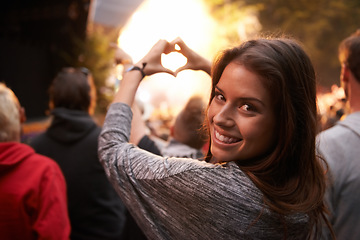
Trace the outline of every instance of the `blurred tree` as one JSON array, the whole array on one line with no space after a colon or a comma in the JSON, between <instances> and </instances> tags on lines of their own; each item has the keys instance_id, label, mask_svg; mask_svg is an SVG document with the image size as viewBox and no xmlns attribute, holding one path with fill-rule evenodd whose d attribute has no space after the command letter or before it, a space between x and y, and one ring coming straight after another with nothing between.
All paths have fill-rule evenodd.
<instances>
[{"instance_id":1,"label":"blurred tree","mask_svg":"<svg viewBox=\"0 0 360 240\"><path fill-rule=\"evenodd\" d=\"M85 67L89 69L93 77L97 92L97 99L96 114L105 114L108 106L112 100L114 93L114 85L106 82L108 80L115 68L114 62L115 52L115 48L111 47L110 44L116 37L119 31L115 30L112 32L106 31L101 27L97 26L96 28L90 26L91 31L88 31L86 38L84 40L77 38L73 39L75 43L75 47L71 53L63 53L62 56L71 66L78 67Z\"/></svg>"},{"instance_id":2,"label":"blurred tree","mask_svg":"<svg viewBox=\"0 0 360 240\"><path fill-rule=\"evenodd\" d=\"M338 45L342 39L346 37L360 27L360 1L356 0L300 0L296 1L278 0L205 0L209 5L214 17L221 21L227 21L227 19L236 18L238 13L250 8L258 13L258 18L262 27L261 33L265 34L269 33L277 35L282 34L293 36L301 41L312 59L318 74L320 84L327 86L338 83L340 67L337 58L337 51ZM234 35L228 34L230 36L229 41L234 41Z\"/></svg>"}]
</instances>

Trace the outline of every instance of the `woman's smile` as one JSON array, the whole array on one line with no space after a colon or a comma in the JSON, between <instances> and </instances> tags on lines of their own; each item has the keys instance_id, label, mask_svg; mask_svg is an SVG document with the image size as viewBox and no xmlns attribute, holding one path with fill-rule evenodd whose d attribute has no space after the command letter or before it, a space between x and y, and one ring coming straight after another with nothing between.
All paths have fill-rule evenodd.
<instances>
[{"instance_id":1,"label":"woman's smile","mask_svg":"<svg viewBox=\"0 0 360 240\"><path fill-rule=\"evenodd\" d=\"M219 131L214 130L215 135L214 135L217 140L225 144L231 144L236 143L241 141L242 139L237 138L223 135L218 132Z\"/></svg>"}]
</instances>

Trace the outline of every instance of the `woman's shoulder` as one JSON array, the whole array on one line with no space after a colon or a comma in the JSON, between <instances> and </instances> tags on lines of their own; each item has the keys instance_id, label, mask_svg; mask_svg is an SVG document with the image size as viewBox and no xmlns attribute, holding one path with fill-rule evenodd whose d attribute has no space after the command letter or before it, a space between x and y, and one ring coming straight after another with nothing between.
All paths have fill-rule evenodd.
<instances>
[{"instance_id":1,"label":"woman's shoulder","mask_svg":"<svg viewBox=\"0 0 360 240\"><path fill-rule=\"evenodd\" d=\"M193 183L197 189L202 189L212 193L208 195L226 196L233 199L244 200L245 203L247 199L251 199L262 202L262 193L244 172L233 162L221 164L214 164L203 161L195 160L182 160L187 163L180 163L181 159L172 158L179 164L178 173L172 172L175 174L184 175L179 177L189 181L189 184Z\"/></svg>"}]
</instances>

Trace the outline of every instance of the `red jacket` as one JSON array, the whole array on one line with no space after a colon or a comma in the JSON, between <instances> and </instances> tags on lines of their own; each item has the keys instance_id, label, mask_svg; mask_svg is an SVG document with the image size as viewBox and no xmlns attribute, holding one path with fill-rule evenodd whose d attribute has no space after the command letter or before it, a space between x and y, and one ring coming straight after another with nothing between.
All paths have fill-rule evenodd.
<instances>
[{"instance_id":1,"label":"red jacket","mask_svg":"<svg viewBox=\"0 0 360 240\"><path fill-rule=\"evenodd\" d=\"M67 209L66 186L62 172L56 163L49 158L35 153L33 149L27 145L14 142L5 142L0 144L0 239L5 240L12 239L43 239L60 240L69 239L70 229L70 224Z\"/></svg>"}]
</instances>

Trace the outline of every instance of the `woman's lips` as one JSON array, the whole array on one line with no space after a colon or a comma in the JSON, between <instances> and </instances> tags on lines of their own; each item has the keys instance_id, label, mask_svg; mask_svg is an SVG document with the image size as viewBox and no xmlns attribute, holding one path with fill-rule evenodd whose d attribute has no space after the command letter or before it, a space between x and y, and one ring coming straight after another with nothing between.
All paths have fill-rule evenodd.
<instances>
[{"instance_id":1,"label":"woman's lips","mask_svg":"<svg viewBox=\"0 0 360 240\"><path fill-rule=\"evenodd\" d=\"M218 132L219 131L214 130L216 139L226 144L230 144L238 142L242 140L243 139L238 138L230 137L222 135Z\"/></svg>"}]
</instances>

